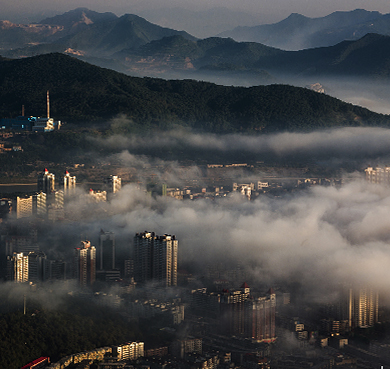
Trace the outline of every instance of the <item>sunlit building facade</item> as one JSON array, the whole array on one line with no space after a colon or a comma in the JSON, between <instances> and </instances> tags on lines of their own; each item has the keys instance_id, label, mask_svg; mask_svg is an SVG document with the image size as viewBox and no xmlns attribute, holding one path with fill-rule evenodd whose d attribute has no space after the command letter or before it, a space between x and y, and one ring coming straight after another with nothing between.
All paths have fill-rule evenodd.
<instances>
[{"instance_id":1,"label":"sunlit building facade","mask_svg":"<svg viewBox=\"0 0 390 369\"><path fill-rule=\"evenodd\" d=\"M29 272L29 260L28 255L26 255L22 253L14 253L12 258L13 266L13 280L18 283L21 283L28 282Z\"/></svg>"},{"instance_id":2,"label":"sunlit building facade","mask_svg":"<svg viewBox=\"0 0 390 369\"><path fill-rule=\"evenodd\" d=\"M132 343L128 343L118 346L116 346L116 354L118 361L133 360L144 356L144 342L130 342Z\"/></svg>"},{"instance_id":3,"label":"sunlit building facade","mask_svg":"<svg viewBox=\"0 0 390 369\"><path fill-rule=\"evenodd\" d=\"M65 171L64 175L61 179L61 183L60 184L64 193L65 196L72 195L75 193L76 185L76 176L71 176L68 171Z\"/></svg>"},{"instance_id":4,"label":"sunlit building facade","mask_svg":"<svg viewBox=\"0 0 390 369\"><path fill-rule=\"evenodd\" d=\"M91 245L90 241L82 241L80 247L74 249L74 276L78 281L80 285L84 287L93 285L96 279L96 248Z\"/></svg>"},{"instance_id":5,"label":"sunlit building facade","mask_svg":"<svg viewBox=\"0 0 390 369\"><path fill-rule=\"evenodd\" d=\"M377 168L370 167L366 167L365 172L366 180L371 183L378 184L390 184L390 167L375 167Z\"/></svg>"},{"instance_id":6,"label":"sunlit building facade","mask_svg":"<svg viewBox=\"0 0 390 369\"><path fill-rule=\"evenodd\" d=\"M113 175L108 176L110 177L105 178L104 183L105 183L107 192L110 193L114 194L118 192L121 188L121 178L117 176Z\"/></svg>"},{"instance_id":7,"label":"sunlit building facade","mask_svg":"<svg viewBox=\"0 0 390 369\"><path fill-rule=\"evenodd\" d=\"M41 191L47 194L54 192L55 188L55 176L53 173L49 173L49 172L46 168L43 172L38 175L37 187L37 191L39 192Z\"/></svg>"}]
</instances>

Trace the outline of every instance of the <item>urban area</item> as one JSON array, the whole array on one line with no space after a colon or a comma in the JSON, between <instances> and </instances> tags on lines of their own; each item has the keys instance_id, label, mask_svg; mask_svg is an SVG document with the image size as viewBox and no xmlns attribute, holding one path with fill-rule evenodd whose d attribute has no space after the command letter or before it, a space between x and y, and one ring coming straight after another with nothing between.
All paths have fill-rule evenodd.
<instances>
[{"instance_id":1,"label":"urban area","mask_svg":"<svg viewBox=\"0 0 390 369\"><path fill-rule=\"evenodd\" d=\"M153 229L145 230L141 229L128 241L126 258L118 258L116 234L108 229L101 229L99 234L89 236L98 242L94 245L90 239L81 238L79 244L73 245L73 256L67 260L51 260L47 258L41 233L45 227L74 220L72 212L67 208L67 202L80 196L87 205L112 202L122 190L122 180L116 174L103 178L101 189L84 191L77 188L75 178L67 170L58 182L49 169L44 169L37 177L37 192L0 199L1 259L2 279L8 283L26 284L33 293L54 283L62 283L65 289L107 305L129 319L146 319L160 323L163 330L181 333L169 344L157 347L141 341L123 342L111 347L99 347L91 351L72 354L54 363L47 357L37 358L23 368L181 368L348 368L367 368L390 364L390 345L371 341L369 347L363 347L350 338L378 325L386 313L377 290L367 285L338 284L336 302L319 304L306 300L302 301L294 288L287 285L251 285L241 264L231 265L206 261L202 276L180 265L180 237L168 233L157 235ZM303 178L259 180L255 182L219 186L170 188L165 183L142 190L152 197L171 197L173 201L196 201L201 198L220 202L233 194L244 203L263 196L279 196L283 192L303 190L310 186L343 186L343 180L331 178ZM369 168L365 170L366 180L372 183L390 183L390 168ZM222 165L207 166L210 171L244 167L248 164ZM28 311L28 299L24 300L24 312ZM71 282L77 282L77 292Z\"/></svg>"}]
</instances>

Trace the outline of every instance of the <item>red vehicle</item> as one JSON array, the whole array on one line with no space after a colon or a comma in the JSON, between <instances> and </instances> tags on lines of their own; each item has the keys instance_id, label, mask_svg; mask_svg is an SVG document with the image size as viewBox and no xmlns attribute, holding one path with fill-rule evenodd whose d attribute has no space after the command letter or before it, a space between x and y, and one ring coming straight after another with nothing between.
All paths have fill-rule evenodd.
<instances>
[{"instance_id":1,"label":"red vehicle","mask_svg":"<svg viewBox=\"0 0 390 369\"><path fill-rule=\"evenodd\" d=\"M47 365L50 364L50 358L48 357L41 357L24 366L20 369L36 369L43 368Z\"/></svg>"}]
</instances>

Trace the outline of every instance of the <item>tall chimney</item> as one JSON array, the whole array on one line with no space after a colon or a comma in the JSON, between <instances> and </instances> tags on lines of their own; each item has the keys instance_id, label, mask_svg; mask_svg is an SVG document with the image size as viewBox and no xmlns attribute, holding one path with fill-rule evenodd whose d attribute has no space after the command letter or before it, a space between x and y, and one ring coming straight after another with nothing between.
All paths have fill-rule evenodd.
<instances>
[{"instance_id":1,"label":"tall chimney","mask_svg":"<svg viewBox=\"0 0 390 369\"><path fill-rule=\"evenodd\" d=\"M25 108L23 104L22 107L21 116L24 116L25 114Z\"/></svg>"},{"instance_id":2,"label":"tall chimney","mask_svg":"<svg viewBox=\"0 0 390 369\"><path fill-rule=\"evenodd\" d=\"M47 118L50 118L50 108L49 93L49 89L47 92Z\"/></svg>"}]
</instances>

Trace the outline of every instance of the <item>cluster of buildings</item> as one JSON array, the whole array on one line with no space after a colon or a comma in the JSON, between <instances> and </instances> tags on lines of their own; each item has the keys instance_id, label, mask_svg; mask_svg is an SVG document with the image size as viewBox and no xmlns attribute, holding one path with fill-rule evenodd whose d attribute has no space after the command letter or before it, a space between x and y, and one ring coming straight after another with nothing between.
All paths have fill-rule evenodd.
<instances>
[{"instance_id":1,"label":"cluster of buildings","mask_svg":"<svg viewBox=\"0 0 390 369\"><path fill-rule=\"evenodd\" d=\"M379 184L386 184L386 185L390 184L390 167L377 167L375 168L371 167L367 167L365 170L365 176L366 180L370 183Z\"/></svg>"},{"instance_id":2,"label":"cluster of buildings","mask_svg":"<svg viewBox=\"0 0 390 369\"><path fill-rule=\"evenodd\" d=\"M7 232L1 235L0 243L1 247L0 269L2 278L9 281L14 281L18 283L37 283L50 280L65 280L67 273L67 263L62 260L52 260L48 259L45 253L41 251L38 241L38 234L36 229L32 228L27 233L13 232Z\"/></svg>"},{"instance_id":3,"label":"cluster of buildings","mask_svg":"<svg viewBox=\"0 0 390 369\"><path fill-rule=\"evenodd\" d=\"M166 298L162 300L154 298L152 299L135 299L129 302L128 307L127 314L133 319L160 319L164 321L171 326L176 326L180 324L184 321L185 315L185 305L180 298L176 298L169 302Z\"/></svg>"},{"instance_id":4,"label":"cluster of buildings","mask_svg":"<svg viewBox=\"0 0 390 369\"><path fill-rule=\"evenodd\" d=\"M111 232L105 232L102 230L99 237L98 262L99 267L97 270L97 265L96 248L91 245L89 241L82 241L80 247L75 248L74 267L76 273L74 276L82 286L89 286L93 285L96 279L107 282L119 280L122 276L134 281L138 284L143 285L147 283L161 287L177 286L178 245L178 241L175 236L166 234L162 236L158 236L153 232L146 232L138 233L134 236L132 257L123 264L129 268L121 274L121 270L116 268L115 256L115 235Z\"/></svg>"},{"instance_id":5,"label":"cluster of buildings","mask_svg":"<svg viewBox=\"0 0 390 369\"><path fill-rule=\"evenodd\" d=\"M4 118L0 120L0 130L15 130L22 131L45 132L50 132L54 130L59 130L61 126L61 121L56 121L50 117L50 106L49 91L47 91L46 108L47 106L47 116L45 117L25 116L24 111L24 106L22 106L22 115L15 118Z\"/></svg>"},{"instance_id":6,"label":"cluster of buildings","mask_svg":"<svg viewBox=\"0 0 390 369\"><path fill-rule=\"evenodd\" d=\"M33 217L55 221L64 217L64 202L67 197L74 195L76 187L76 176L70 176L68 171L60 178L60 188L56 190L55 181L55 175L51 173L45 168L43 172L39 173L37 180L37 192L31 195L17 196L11 199L2 198L0 202L0 210L3 216L6 214L16 219Z\"/></svg>"},{"instance_id":7,"label":"cluster of buildings","mask_svg":"<svg viewBox=\"0 0 390 369\"><path fill-rule=\"evenodd\" d=\"M248 200L253 200L263 194L280 195L280 192L291 191L307 188L307 187L319 185L324 186L335 186L341 184L341 180L330 179L326 178L308 178L286 179L278 179L276 178L272 180L261 180L253 182L239 183L234 181L231 185L219 186L208 186L198 187L186 186L181 188L175 187L169 187L165 184L162 184L161 188L161 192L155 191L155 193L181 200L188 199L194 200L199 199L215 199L225 197L232 193L237 193L242 195L242 197Z\"/></svg>"},{"instance_id":8,"label":"cluster of buildings","mask_svg":"<svg viewBox=\"0 0 390 369\"><path fill-rule=\"evenodd\" d=\"M270 368L272 344L276 342L282 329L289 333L301 349L312 345L324 349L330 346L345 350L349 343L346 337L355 329L373 327L379 320L379 297L377 291L366 286L355 287L344 286L337 301L330 304L324 304L318 314L321 318L315 321L286 314L281 310L277 311L278 305L290 305L289 294L278 295L271 287L265 295L250 289L246 282L239 289L231 288L232 281L242 280L242 270L228 267L230 274L221 272L216 262L208 273L209 280L213 280L214 290L190 283L186 295L182 298L171 299L167 297L180 282L178 270L178 240L175 235L158 235L154 232L146 231L135 234L131 242L132 253L130 259L124 260L123 269L118 267L115 234L101 230L96 248L90 240L81 240L79 246L73 249L73 260L69 263L57 260L50 261L39 248L35 232L25 235L4 234L1 239L2 253L6 260L6 279L21 283L70 278L76 279L81 287L96 287L97 282L115 283L124 278L132 280L132 289L120 295L116 305L128 319L143 319L150 322L161 321L169 327L176 327L187 322L192 336L175 341L169 346L145 348L143 342L132 342L116 347L111 356L106 357L98 364L98 368L163 367L173 366L187 368L232 368L235 364L247 368ZM328 369L336 365L356 365L356 359L334 353L330 348L323 357L314 359L296 355L279 355L273 365L279 368L295 368L312 367ZM50 208L61 207L61 195L56 195L55 176L46 170L38 176L38 193L32 196L31 214L46 216ZM232 190L250 200L256 192L269 191L272 185L264 180L256 183L233 183ZM64 200L76 190L76 178L66 173L60 182ZM162 195L183 198L194 193L189 190L170 189L162 186ZM142 297L133 293L133 289L140 291L147 289L163 291L159 298ZM105 180L113 194L121 187L120 177L112 176ZM214 187L214 193L223 197L224 187ZM322 184L306 179L300 185ZM103 197L103 191L93 192L90 196ZM223 274L231 276L228 282L221 279ZM46 202L37 197L40 193L46 195ZM382 352L385 348L376 345L375 350ZM370 172L371 178L380 178L374 175ZM137 364L128 362L137 359Z\"/></svg>"},{"instance_id":9,"label":"cluster of buildings","mask_svg":"<svg viewBox=\"0 0 390 369\"><path fill-rule=\"evenodd\" d=\"M254 342L265 342L270 343L275 341L276 337L275 319L276 309L276 295L271 287L265 296L253 296L248 285L245 282L240 289L232 290L225 289L220 292L212 292L208 293L206 288L197 289L192 291L192 297L191 306L195 313L202 316L211 318L216 320L215 331L227 336L236 336L250 339Z\"/></svg>"},{"instance_id":10,"label":"cluster of buildings","mask_svg":"<svg viewBox=\"0 0 390 369\"><path fill-rule=\"evenodd\" d=\"M53 221L64 219L64 205L67 200L74 199L76 192L76 176L71 176L67 170L64 175L60 177L58 189L56 183L55 174L51 173L45 168L44 171L38 174L37 183L37 192L21 196L16 196L13 198L4 198L0 199L0 219L9 216L15 219L33 217ZM96 202L107 201L108 195L117 193L121 188L121 178L114 175L104 178L104 186L105 190L97 191L90 190L87 194L87 198L89 202Z\"/></svg>"}]
</instances>

